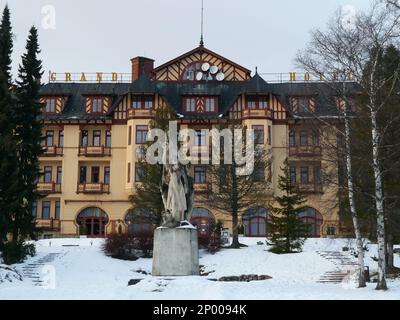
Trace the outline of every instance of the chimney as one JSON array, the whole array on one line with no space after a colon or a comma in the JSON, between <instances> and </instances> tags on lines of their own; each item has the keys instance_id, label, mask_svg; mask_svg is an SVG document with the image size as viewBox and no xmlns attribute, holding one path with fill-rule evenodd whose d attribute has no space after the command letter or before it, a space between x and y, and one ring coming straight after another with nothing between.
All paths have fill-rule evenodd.
<instances>
[{"instance_id":1,"label":"chimney","mask_svg":"<svg viewBox=\"0 0 400 320\"><path fill-rule=\"evenodd\" d=\"M132 81L136 81L137 80L143 75L149 75L153 72L154 66L154 61L155 60L144 57L136 57L132 59L131 58L132 68Z\"/></svg>"}]
</instances>

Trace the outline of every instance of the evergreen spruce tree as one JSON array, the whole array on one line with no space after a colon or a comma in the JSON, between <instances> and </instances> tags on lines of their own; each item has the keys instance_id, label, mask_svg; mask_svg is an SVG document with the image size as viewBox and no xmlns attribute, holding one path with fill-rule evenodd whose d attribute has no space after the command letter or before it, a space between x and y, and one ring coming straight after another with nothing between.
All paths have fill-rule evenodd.
<instances>
[{"instance_id":1,"label":"evergreen spruce tree","mask_svg":"<svg viewBox=\"0 0 400 320\"><path fill-rule=\"evenodd\" d=\"M0 68L4 73L5 78L9 88L12 84L11 67L11 58L13 47L13 39L12 28L10 18L10 12L8 6L6 5L3 12L1 21L0 26Z\"/></svg>"},{"instance_id":2,"label":"evergreen spruce tree","mask_svg":"<svg viewBox=\"0 0 400 320\"><path fill-rule=\"evenodd\" d=\"M34 218L32 214L33 203L41 197L36 190L36 184L40 174L39 162L38 157L42 154L43 150L41 144L41 132L42 126L38 119L42 107L39 101L40 80L42 75L42 62L38 59L39 49L37 29L33 26L30 30L26 46L26 52L22 57L22 63L19 68L19 73L17 83L17 103L15 107L16 121L15 134L17 138L18 175L17 179L18 185L18 207L15 209L12 230L14 244L32 235L35 228Z\"/></svg>"},{"instance_id":3,"label":"evergreen spruce tree","mask_svg":"<svg viewBox=\"0 0 400 320\"><path fill-rule=\"evenodd\" d=\"M287 158L282 169L283 175L279 176L279 188L281 192L281 196L274 197L273 201L269 206L269 210L271 215L269 225L269 229L272 236L268 243L273 246L270 251L279 254L300 252L301 250L308 232L307 227L302 221L298 215L305 209L304 205L306 201L304 197L296 193L295 188L291 182L290 169Z\"/></svg>"},{"instance_id":4,"label":"evergreen spruce tree","mask_svg":"<svg viewBox=\"0 0 400 320\"><path fill-rule=\"evenodd\" d=\"M7 238L7 234L10 230L13 208L16 207L16 197L18 193L16 186L17 163L16 150L16 143L14 134L15 122L15 117L14 108L15 100L10 90L10 86L12 82L11 75L11 56L13 45L10 18L10 13L7 6L4 11L0 25L0 249L2 249Z\"/></svg>"}]
</instances>

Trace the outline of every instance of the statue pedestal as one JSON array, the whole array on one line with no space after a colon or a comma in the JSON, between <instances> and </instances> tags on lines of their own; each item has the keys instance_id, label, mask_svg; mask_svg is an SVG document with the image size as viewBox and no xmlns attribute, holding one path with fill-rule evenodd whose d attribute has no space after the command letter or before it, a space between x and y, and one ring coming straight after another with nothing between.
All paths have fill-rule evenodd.
<instances>
[{"instance_id":1,"label":"statue pedestal","mask_svg":"<svg viewBox=\"0 0 400 320\"><path fill-rule=\"evenodd\" d=\"M152 272L152 276L184 276L199 275L199 262L198 239L197 229L191 228L159 228L155 230L154 237L153 259Z\"/></svg>"}]
</instances>

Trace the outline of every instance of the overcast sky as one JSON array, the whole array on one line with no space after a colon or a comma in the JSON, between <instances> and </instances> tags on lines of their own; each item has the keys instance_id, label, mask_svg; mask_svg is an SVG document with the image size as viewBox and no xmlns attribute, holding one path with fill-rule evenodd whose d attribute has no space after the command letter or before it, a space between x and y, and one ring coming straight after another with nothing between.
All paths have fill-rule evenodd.
<instances>
[{"instance_id":1,"label":"overcast sky","mask_svg":"<svg viewBox=\"0 0 400 320\"><path fill-rule=\"evenodd\" d=\"M140 55L155 59L156 66L198 46L200 35L201 0L31 0L0 0L1 11L7 2L11 11L15 37L14 60L14 75L20 60L20 56L24 50L27 33L32 24L38 27L44 68L46 72L45 79L49 70L57 72L130 72L130 58ZM365 9L369 6L370 0L205 0L205 46L210 49L252 70L257 66L260 72L288 72L294 69L293 60L297 51L305 47L311 29L323 27L333 12L341 6L346 6L355 10ZM51 13L54 7L55 19Z\"/></svg>"}]
</instances>

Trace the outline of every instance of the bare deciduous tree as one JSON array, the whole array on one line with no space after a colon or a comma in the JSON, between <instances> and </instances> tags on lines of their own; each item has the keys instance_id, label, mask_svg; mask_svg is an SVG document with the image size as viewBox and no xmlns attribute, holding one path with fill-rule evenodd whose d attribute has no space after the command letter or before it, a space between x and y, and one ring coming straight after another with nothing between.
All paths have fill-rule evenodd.
<instances>
[{"instance_id":1,"label":"bare deciduous tree","mask_svg":"<svg viewBox=\"0 0 400 320\"><path fill-rule=\"evenodd\" d=\"M378 115L386 106L386 101L379 96L380 88L392 84L393 89L397 80L396 76L382 79L378 74L378 65L382 50L389 45L396 41L399 35L399 23L400 13L389 6L385 6L380 2L375 2L370 11L366 13L360 12L351 19L345 18L341 10L338 11L327 27L326 31L316 30L312 32L312 40L307 50L298 54L297 61L304 69L315 74L322 75L325 82L337 87L339 82L346 80L350 78L358 85L360 92L366 99L365 107L368 112L371 130L372 144L372 167L374 174L375 189L374 196L377 223L378 259L378 269L379 277L376 289L386 290L385 228L384 198L380 157L380 150L382 138L382 132L377 120ZM352 186L352 176L351 151L350 147L346 141L346 166L348 177L348 193L358 245L359 257L362 252L361 243L361 235L357 236L359 232L356 210L354 200L354 186ZM350 139L348 116L345 106L343 117L345 128L344 136L345 140ZM360 286L362 283L362 278L360 269ZM395 75L400 70L393 70ZM346 97L345 91L342 97Z\"/></svg>"}]
</instances>

